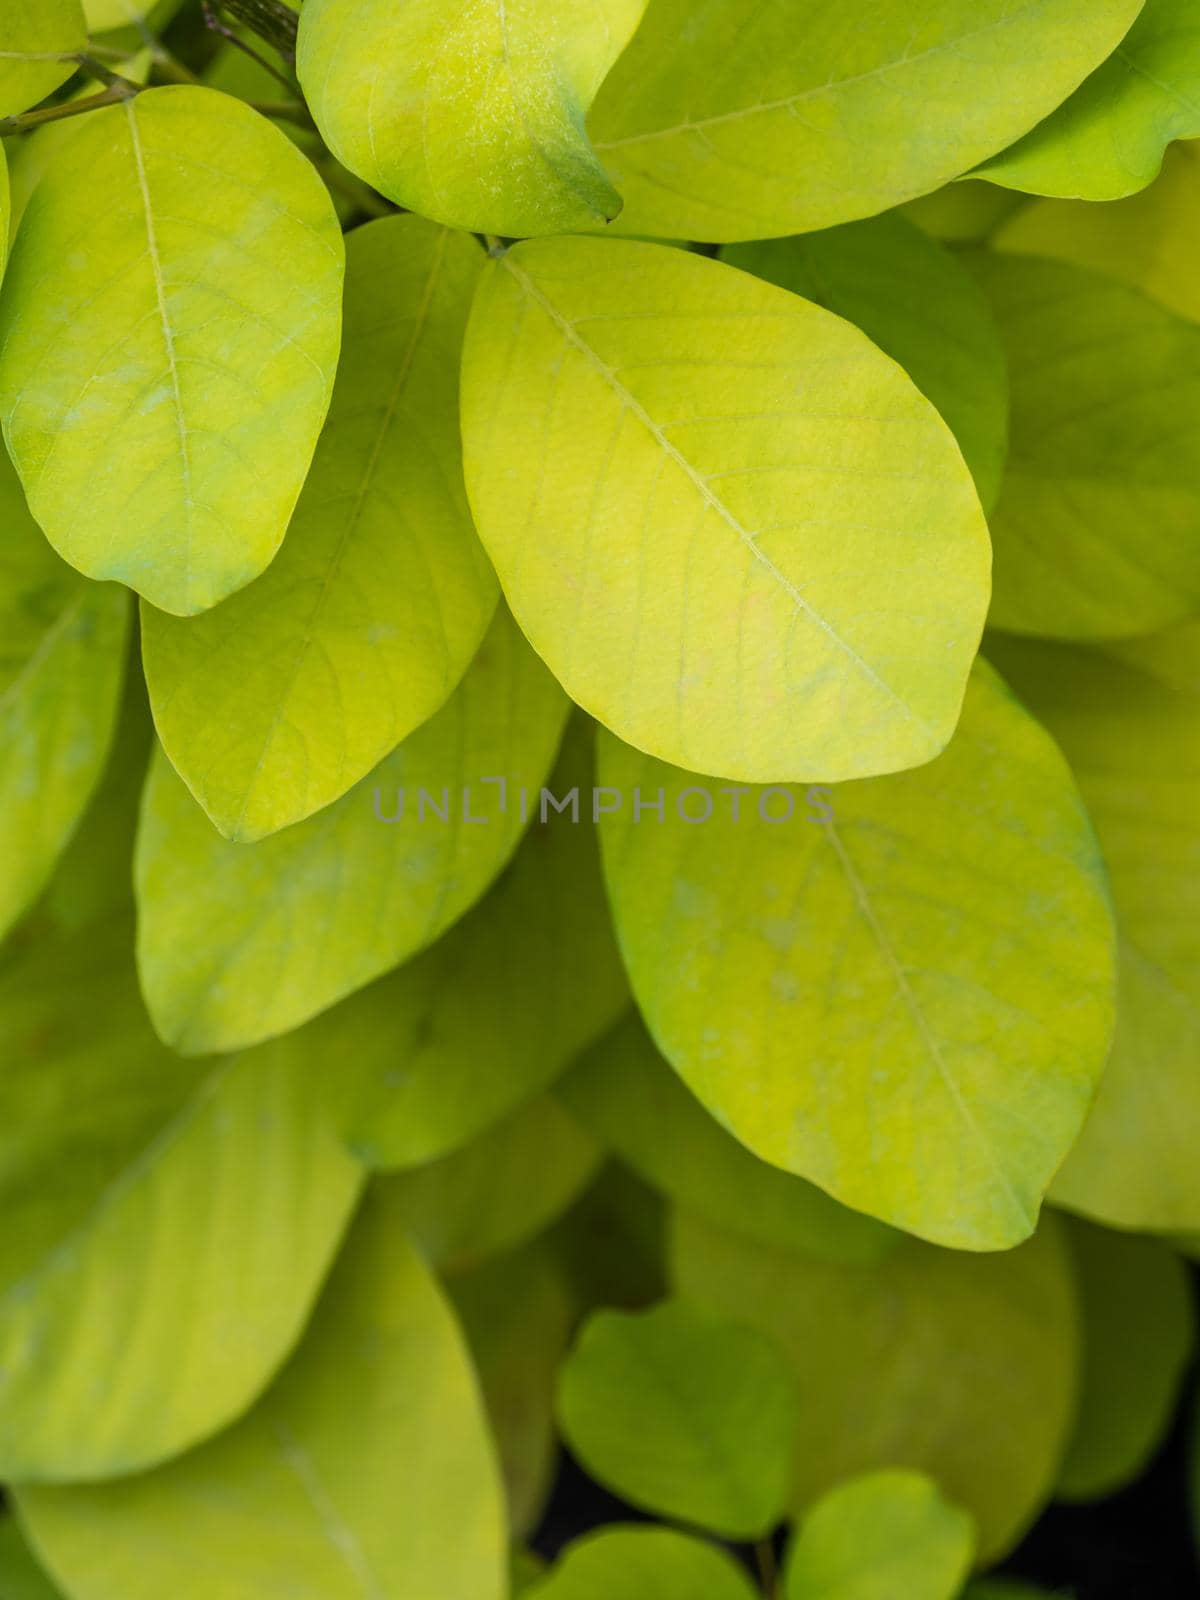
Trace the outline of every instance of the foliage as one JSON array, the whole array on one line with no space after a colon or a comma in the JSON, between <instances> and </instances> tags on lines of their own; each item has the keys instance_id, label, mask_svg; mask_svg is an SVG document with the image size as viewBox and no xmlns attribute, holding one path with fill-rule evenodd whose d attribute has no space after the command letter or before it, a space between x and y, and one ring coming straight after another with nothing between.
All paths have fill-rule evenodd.
<instances>
[{"instance_id":1,"label":"foliage","mask_svg":"<svg viewBox=\"0 0 1200 1600\"><path fill-rule=\"evenodd\" d=\"M1200 1237L1200 291L1200 28L1189 0L849 0L405 0L0 0L0 1203L0 1595L5 1600L698 1600L998 1600L1036 1594L1014 1549L1051 1500L1094 1501L1136 1480L1171 1427L1196 1339L1186 1262ZM557 1483L586 1477L619 1508L561 1549L545 1516Z\"/></svg>"}]
</instances>

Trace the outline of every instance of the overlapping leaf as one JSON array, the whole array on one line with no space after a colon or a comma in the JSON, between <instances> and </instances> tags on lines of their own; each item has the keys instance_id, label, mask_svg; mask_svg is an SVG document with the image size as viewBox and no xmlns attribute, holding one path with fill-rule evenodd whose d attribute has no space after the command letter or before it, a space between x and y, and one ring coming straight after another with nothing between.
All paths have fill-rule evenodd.
<instances>
[{"instance_id":1,"label":"overlapping leaf","mask_svg":"<svg viewBox=\"0 0 1200 1600\"><path fill-rule=\"evenodd\" d=\"M92 577L119 579L162 608L182 615L203 611L259 575L276 552L295 504L328 406L339 345L344 248L328 194L308 162L270 123L233 98L193 86L170 86L88 114L79 132L58 145L25 213L0 302L0 413L34 515L64 558Z\"/></svg>"},{"instance_id":2,"label":"overlapping leaf","mask_svg":"<svg viewBox=\"0 0 1200 1600\"><path fill-rule=\"evenodd\" d=\"M991 523L996 555L992 625L1013 632L1071 639L1117 638L1153 631L1200 609L1200 331L1115 279L1059 262L989 252L970 258L996 309L1009 361L1012 401L1010 456L1002 493Z\"/></svg>"},{"instance_id":3,"label":"overlapping leaf","mask_svg":"<svg viewBox=\"0 0 1200 1600\"><path fill-rule=\"evenodd\" d=\"M782 787L726 791L602 737L600 781L627 797L663 797L663 821L636 815L632 800L602 823L603 852L618 934L636 997L659 1047L700 1100L756 1155L813 1181L846 1204L940 1243L971 1249L1005 1249L1033 1231L1043 1194L1083 1124L1108 1053L1113 1013L1113 929L1102 864L1082 802L1059 751L985 666L973 674L960 731L942 758L915 772L801 793Z\"/></svg>"},{"instance_id":4,"label":"overlapping leaf","mask_svg":"<svg viewBox=\"0 0 1200 1600\"><path fill-rule=\"evenodd\" d=\"M153 1473L102 1485L20 1490L19 1505L39 1552L73 1600L154 1600L168 1592L182 1600L286 1600L305 1591L333 1600L385 1594L395 1600L502 1600L506 1571L502 1494L475 1379L452 1312L396 1222L385 1191L374 1194L349 1240L299 1353L256 1408L220 1438Z\"/></svg>"},{"instance_id":5,"label":"overlapping leaf","mask_svg":"<svg viewBox=\"0 0 1200 1600\"><path fill-rule=\"evenodd\" d=\"M79 0L7 0L0 14L0 116L16 115L45 98L77 71L77 56L87 44L87 25Z\"/></svg>"},{"instance_id":6,"label":"overlapping leaf","mask_svg":"<svg viewBox=\"0 0 1200 1600\"><path fill-rule=\"evenodd\" d=\"M627 242L570 239L522 244L489 265L475 302L464 355L463 424L468 489L478 528L518 621L574 699L632 744L699 770L754 781L793 778L832 780L912 766L937 755L953 730L987 602L989 549L975 488L949 430L908 378L853 327L787 292L683 251Z\"/></svg>"},{"instance_id":7,"label":"overlapping leaf","mask_svg":"<svg viewBox=\"0 0 1200 1600\"><path fill-rule=\"evenodd\" d=\"M836 7L815 0L652 0L643 25L599 94L589 123L596 149L626 202L619 224L631 232L724 242L802 232L872 215L938 187L1011 143L1057 107L1115 48L1141 10L1141 0L1037 0L1015 8L1008 0L935 0L916 16L904 6Z\"/></svg>"},{"instance_id":8,"label":"overlapping leaf","mask_svg":"<svg viewBox=\"0 0 1200 1600\"><path fill-rule=\"evenodd\" d=\"M7 1600L62 1600L61 1592L55 1589L48 1578L37 1564L21 1534L15 1518L6 1515L0 1523L0 1590Z\"/></svg>"},{"instance_id":9,"label":"overlapping leaf","mask_svg":"<svg viewBox=\"0 0 1200 1600\"><path fill-rule=\"evenodd\" d=\"M293 1028L429 945L476 901L508 861L530 814L518 799L522 790L537 791L554 758L567 710L566 699L502 611L463 681L445 706L338 802L303 822L250 846L231 843L218 834L161 753L150 771L138 842L139 968L150 1014L163 1038L188 1054L239 1048ZM482 779L503 776L511 787L511 803Z\"/></svg>"},{"instance_id":10,"label":"overlapping leaf","mask_svg":"<svg viewBox=\"0 0 1200 1600\"><path fill-rule=\"evenodd\" d=\"M1073 197L1089 201L1111 201L1137 192L1157 176L1166 147L1174 140L1200 137L1200 16L1191 0L1146 0L1143 10L1114 54L1057 110L1010 149L986 163L981 169L991 181L1035 194Z\"/></svg>"},{"instance_id":11,"label":"overlapping leaf","mask_svg":"<svg viewBox=\"0 0 1200 1600\"><path fill-rule=\"evenodd\" d=\"M304 818L340 797L446 700L476 651L496 605L497 585L471 524L462 478L458 425L458 368L462 335L482 253L474 241L411 216L381 220L353 232L348 240L345 332L332 409L284 547L263 577L203 617L179 618L143 607L143 652L156 722L166 753L219 830L232 839L254 840Z\"/></svg>"},{"instance_id":12,"label":"overlapping leaf","mask_svg":"<svg viewBox=\"0 0 1200 1600\"><path fill-rule=\"evenodd\" d=\"M666 1528L617 1526L584 1537L567 1548L550 1574L527 1591L528 1600L630 1600L709 1600L754 1600L755 1591L744 1571L729 1554L699 1540Z\"/></svg>"},{"instance_id":13,"label":"overlapping leaf","mask_svg":"<svg viewBox=\"0 0 1200 1600\"><path fill-rule=\"evenodd\" d=\"M395 201L454 227L517 237L568 231L616 216L622 203L587 141L582 120L602 81L637 26L646 0L598 0L583 9L564 0L476 0L450 9L438 0L411 0L400 8L386 0L309 0L302 13L297 66L310 106L327 144L345 165Z\"/></svg>"},{"instance_id":14,"label":"overlapping leaf","mask_svg":"<svg viewBox=\"0 0 1200 1600\"><path fill-rule=\"evenodd\" d=\"M825 1263L725 1233L680 1212L673 1227L672 1274L677 1291L725 1316L751 1322L775 1338L789 1354L799 1387L799 1423L795 1461L795 1508L801 1513L844 1479L879 1468L900 1466L923 1470L979 1523L981 1557L994 1559L1013 1544L1049 1495L1073 1419L1078 1354L1073 1280L1066 1248L1054 1218L1046 1218L1034 1239L1012 1251L986 1256L947 1252L909 1239L874 1268Z\"/></svg>"}]
</instances>

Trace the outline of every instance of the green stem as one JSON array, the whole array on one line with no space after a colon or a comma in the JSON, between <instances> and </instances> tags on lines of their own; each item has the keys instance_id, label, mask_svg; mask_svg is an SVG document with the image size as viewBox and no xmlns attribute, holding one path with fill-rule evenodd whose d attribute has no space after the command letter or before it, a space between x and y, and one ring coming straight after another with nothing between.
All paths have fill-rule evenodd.
<instances>
[{"instance_id":1,"label":"green stem","mask_svg":"<svg viewBox=\"0 0 1200 1600\"><path fill-rule=\"evenodd\" d=\"M295 12L281 0L216 0L232 17L270 44L291 67L295 63L298 20ZM206 8L206 12L216 8L211 2Z\"/></svg>"},{"instance_id":2,"label":"green stem","mask_svg":"<svg viewBox=\"0 0 1200 1600\"><path fill-rule=\"evenodd\" d=\"M773 1542L768 1538L758 1542L755 1547L755 1557L764 1594L768 1600L775 1600L778 1593L778 1567Z\"/></svg>"},{"instance_id":3,"label":"green stem","mask_svg":"<svg viewBox=\"0 0 1200 1600\"><path fill-rule=\"evenodd\" d=\"M29 131L48 123L76 116L102 107L128 101L141 90L125 80L119 80L98 94L41 110L28 112L0 119L0 136Z\"/></svg>"}]
</instances>

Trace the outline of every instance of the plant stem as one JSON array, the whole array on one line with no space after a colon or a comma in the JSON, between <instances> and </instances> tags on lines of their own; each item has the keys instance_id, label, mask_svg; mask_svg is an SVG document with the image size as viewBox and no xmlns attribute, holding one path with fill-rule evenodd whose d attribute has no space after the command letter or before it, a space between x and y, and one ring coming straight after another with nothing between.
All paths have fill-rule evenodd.
<instances>
[{"instance_id":1,"label":"plant stem","mask_svg":"<svg viewBox=\"0 0 1200 1600\"><path fill-rule=\"evenodd\" d=\"M296 89L296 84L221 20L218 9L218 0L203 0L203 13L206 26L254 61L285 88L294 93Z\"/></svg>"},{"instance_id":2,"label":"plant stem","mask_svg":"<svg viewBox=\"0 0 1200 1600\"><path fill-rule=\"evenodd\" d=\"M489 256L498 259L504 256L507 252L508 247L500 237L490 234L484 234L483 239Z\"/></svg>"},{"instance_id":3,"label":"plant stem","mask_svg":"<svg viewBox=\"0 0 1200 1600\"><path fill-rule=\"evenodd\" d=\"M285 102L247 102L262 115L271 119L290 122L310 131L315 129L315 124L307 107L302 101L289 101Z\"/></svg>"},{"instance_id":4,"label":"plant stem","mask_svg":"<svg viewBox=\"0 0 1200 1600\"><path fill-rule=\"evenodd\" d=\"M270 44L291 67L295 64L298 19L295 12L281 0L216 0L216 4L206 0L205 9L206 15L219 4L235 19Z\"/></svg>"},{"instance_id":5,"label":"plant stem","mask_svg":"<svg viewBox=\"0 0 1200 1600\"><path fill-rule=\"evenodd\" d=\"M124 80L119 80L98 94L37 111L33 111L0 119L0 134L6 135L36 129L44 124L72 117L106 106L120 103L130 99L140 91L139 87L128 83Z\"/></svg>"},{"instance_id":6,"label":"plant stem","mask_svg":"<svg viewBox=\"0 0 1200 1600\"><path fill-rule=\"evenodd\" d=\"M778 1567L773 1542L769 1538L759 1541L755 1546L755 1557L764 1594L768 1600L774 1600L778 1592Z\"/></svg>"}]
</instances>

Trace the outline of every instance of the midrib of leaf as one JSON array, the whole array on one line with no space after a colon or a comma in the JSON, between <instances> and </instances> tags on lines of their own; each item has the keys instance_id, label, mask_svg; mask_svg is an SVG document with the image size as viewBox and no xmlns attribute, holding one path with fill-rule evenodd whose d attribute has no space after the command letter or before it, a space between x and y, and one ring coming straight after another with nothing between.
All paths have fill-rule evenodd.
<instances>
[{"instance_id":1,"label":"midrib of leaf","mask_svg":"<svg viewBox=\"0 0 1200 1600\"><path fill-rule=\"evenodd\" d=\"M905 68L940 53L955 51L964 45L1010 24L1025 13L1035 9L1041 0L1029 0L1018 11L997 19L985 26L956 36L953 40L941 42L913 55L905 55L861 73L809 88L792 95L658 129L594 144L597 151L616 149L630 145L655 141L683 133L746 120L754 116L781 110L790 110L803 103L829 95Z\"/></svg>"},{"instance_id":2,"label":"midrib of leaf","mask_svg":"<svg viewBox=\"0 0 1200 1600\"><path fill-rule=\"evenodd\" d=\"M76 52L27 52L7 50L0 50L0 60L10 60L22 62L49 62L62 63L77 60Z\"/></svg>"},{"instance_id":3,"label":"midrib of leaf","mask_svg":"<svg viewBox=\"0 0 1200 1600\"><path fill-rule=\"evenodd\" d=\"M310 1452L306 1450L284 1421L273 1419L267 1424L284 1464L300 1484L317 1517L323 1532L353 1577L365 1600L389 1600L350 1525L345 1521L325 1486Z\"/></svg>"},{"instance_id":4,"label":"midrib of leaf","mask_svg":"<svg viewBox=\"0 0 1200 1600\"><path fill-rule=\"evenodd\" d=\"M85 590L70 599L19 671L0 694L0 711L7 712L22 691L28 680L35 675L47 656L51 653L61 634L65 631L90 599L89 593Z\"/></svg>"},{"instance_id":5,"label":"midrib of leaf","mask_svg":"<svg viewBox=\"0 0 1200 1600\"><path fill-rule=\"evenodd\" d=\"M129 99L125 105L145 221L148 255L151 263L162 333L172 387L182 466L186 513L185 562L183 593L185 598L190 596L191 587L192 527L194 499L186 423L184 416L174 336L166 303L165 288L141 141L134 108L135 100Z\"/></svg>"},{"instance_id":6,"label":"midrib of leaf","mask_svg":"<svg viewBox=\"0 0 1200 1600\"><path fill-rule=\"evenodd\" d=\"M427 323L439 275L443 265L450 230L442 229L406 349L353 503L311 611L288 678L263 739L260 755L246 783L243 801L233 825L233 837L241 831L255 786L259 780L305 659L314 639L334 582L343 562L352 537L361 521L369 489L377 471L384 444L389 434L422 337Z\"/></svg>"},{"instance_id":7,"label":"midrib of leaf","mask_svg":"<svg viewBox=\"0 0 1200 1600\"><path fill-rule=\"evenodd\" d=\"M796 610L811 620L853 663L859 671L897 706L904 718L914 722L932 738L938 737L932 729L800 593L787 577L759 547L754 536L717 495L703 475L669 439L636 397L621 381L617 373L578 332L576 325L563 315L539 289L527 273L513 263L508 253L499 259L521 287L554 323L564 338L602 377L623 405L650 434L662 451L676 464L719 518L734 532L750 554L786 593Z\"/></svg>"},{"instance_id":8,"label":"midrib of leaf","mask_svg":"<svg viewBox=\"0 0 1200 1600\"><path fill-rule=\"evenodd\" d=\"M949 1096L956 1112L985 1158L1022 1225L1031 1229L1036 1220L1018 1194L960 1089L942 1054L940 1045L906 976L905 971L875 910L865 885L854 865L833 822L823 828L851 890L859 914L872 936L887 966L915 1029Z\"/></svg>"}]
</instances>

